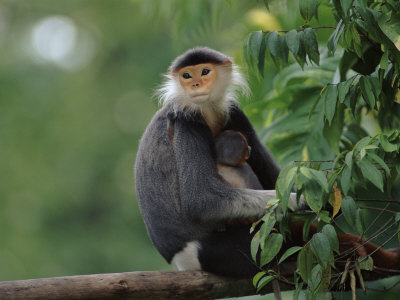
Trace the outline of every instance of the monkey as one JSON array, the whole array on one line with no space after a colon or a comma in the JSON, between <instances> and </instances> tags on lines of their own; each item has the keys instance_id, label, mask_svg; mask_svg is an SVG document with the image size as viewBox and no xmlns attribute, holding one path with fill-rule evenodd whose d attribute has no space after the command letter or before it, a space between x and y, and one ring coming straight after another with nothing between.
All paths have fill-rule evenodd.
<instances>
[{"instance_id":1,"label":"monkey","mask_svg":"<svg viewBox=\"0 0 400 300\"><path fill-rule=\"evenodd\" d=\"M249 233L249 225L228 228L224 232L217 231L227 220L241 218L257 218L262 216L269 200L277 197L274 188L280 170L272 157L259 140L252 125L238 105L236 100L239 94L249 94L249 89L245 79L229 57L217 51L202 46L189 50L173 61L157 94L163 107L152 118L140 141L135 164L135 184L139 207L149 235L154 245L167 262L179 270L203 270L223 275L246 277L257 272L259 268L252 262L249 247L252 237ZM241 131L253 151L247 162L252 167L264 190L231 187L218 175L215 145L215 137L225 130ZM296 199L294 193L291 198Z\"/></svg>"},{"instance_id":2,"label":"monkey","mask_svg":"<svg viewBox=\"0 0 400 300\"><path fill-rule=\"evenodd\" d=\"M246 162L249 158L251 153L251 148L248 144L244 135L237 131L227 130L218 135L215 139L216 153L217 164L218 172L225 181L233 187L242 188L246 188L262 190L263 188L257 177L251 168ZM245 224L250 225L257 220L250 218L245 219L241 218L230 220L224 225L229 226L237 226ZM220 229L224 230L225 228Z\"/></svg>"},{"instance_id":3,"label":"monkey","mask_svg":"<svg viewBox=\"0 0 400 300\"><path fill-rule=\"evenodd\" d=\"M198 47L189 50L179 56L171 63L163 83L157 93L162 106L153 117L140 140L134 169L135 177L135 185L139 207L151 240L164 259L178 270L204 270L215 274L236 277L250 277L258 272L260 268L251 260L250 245L254 233L249 235L249 225L245 224L229 227L222 231L218 230L229 220L234 219L259 218L264 214L268 201L276 198L275 185L280 169L268 151L261 143L251 123L237 104L237 98L240 93L248 96L249 90L245 79L231 59L223 53L204 47ZM228 185L218 172L215 136L226 130L238 131L243 135L251 148L251 155L246 161L257 177L263 189L238 188ZM299 209L295 200L297 194L291 193L289 202L292 207ZM291 229L298 238L296 231L302 230L301 224ZM393 257L381 249L377 252L385 257Z\"/></svg>"},{"instance_id":4,"label":"monkey","mask_svg":"<svg viewBox=\"0 0 400 300\"><path fill-rule=\"evenodd\" d=\"M248 144L246 138L240 132L227 130L223 132L215 138L216 154L218 172L226 182L235 187L240 188L247 188L251 189L262 190L263 188L257 177L251 168L246 162L249 158L251 153L251 148Z\"/></svg>"}]
</instances>

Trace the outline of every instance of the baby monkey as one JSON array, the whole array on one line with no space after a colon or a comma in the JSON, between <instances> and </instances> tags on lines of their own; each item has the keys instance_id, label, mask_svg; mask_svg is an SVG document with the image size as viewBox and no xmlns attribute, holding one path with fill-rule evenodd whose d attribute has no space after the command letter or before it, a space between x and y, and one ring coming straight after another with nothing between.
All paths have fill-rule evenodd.
<instances>
[{"instance_id":1,"label":"baby monkey","mask_svg":"<svg viewBox=\"0 0 400 300\"><path fill-rule=\"evenodd\" d=\"M250 156L251 152L251 148L248 144L247 140L243 134L237 131L228 130L223 132L215 138L217 165L219 175L230 185L237 188L245 188L258 190L262 190L263 188L254 171L246 161ZM252 218L243 218L239 219L232 219L225 223L226 226L232 226L249 225L256 221Z\"/></svg>"},{"instance_id":2,"label":"baby monkey","mask_svg":"<svg viewBox=\"0 0 400 300\"><path fill-rule=\"evenodd\" d=\"M243 134L237 131L228 130L222 132L215 140L218 172L225 181L232 186L238 188L245 188L258 190L262 190L263 188L257 177L251 167L245 162L250 158L251 148L248 144L247 140Z\"/></svg>"}]
</instances>

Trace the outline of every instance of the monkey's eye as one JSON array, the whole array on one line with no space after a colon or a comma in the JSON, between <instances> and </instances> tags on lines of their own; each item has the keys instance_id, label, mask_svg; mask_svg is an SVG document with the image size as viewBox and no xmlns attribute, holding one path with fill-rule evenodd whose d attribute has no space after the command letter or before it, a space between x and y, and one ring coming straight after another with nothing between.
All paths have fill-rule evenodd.
<instances>
[{"instance_id":1,"label":"monkey's eye","mask_svg":"<svg viewBox=\"0 0 400 300\"><path fill-rule=\"evenodd\" d=\"M184 79L188 79L193 77L188 73L186 72L182 74L182 76Z\"/></svg>"},{"instance_id":2,"label":"monkey's eye","mask_svg":"<svg viewBox=\"0 0 400 300\"><path fill-rule=\"evenodd\" d=\"M202 76L206 75L210 73L210 69L204 68L202 71L201 76Z\"/></svg>"}]
</instances>

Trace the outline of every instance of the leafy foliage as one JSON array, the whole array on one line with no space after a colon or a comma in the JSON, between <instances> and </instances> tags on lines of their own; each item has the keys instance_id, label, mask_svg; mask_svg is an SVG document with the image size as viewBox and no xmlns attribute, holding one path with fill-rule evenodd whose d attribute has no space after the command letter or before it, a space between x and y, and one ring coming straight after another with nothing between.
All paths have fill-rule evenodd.
<instances>
[{"instance_id":1,"label":"leafy foliage","mask_svg":"<svg viewBox=\"0 0 400 300\"><path fill-rule=\"evenodd\" d=\"M270 228L279 219L281 232L285 234L288 221L294 215L288 207L289 194L295 186L298 200L302 197L313 212L301 217L304 221L303 236L306 242L303 247L292 247L281 255L275 250L271 252L282 262L297 253L297 297L303 287L302 281L307 284L306 295L308 300L331 296L325 293L336 284L330 280L339 248L337 233L344 231L351 231L364 236L370 227L366 228L364 218L368 215L365 208L359 205L359 195L372 190L384 197L390 198L400 170L400 107L399 102L400 72L400 1L335 0L331 1L303 0L299 3L299 10L305 25L297 29L278 31L257 31L250 33L244 44L244 58L251 72L257 72L261 78L265 75L265 66L273 65L280 71L275 78L272 91L261 101L250 107L249 112L256 107L263 111L269 109L267 125L261 130L261 135L281 161L286 163L279 176L276 187L282 213L276 214L271 224L272 209L263 217L258 241L261 246L261 257L265 256L269 258L261 261L261 267L273 259L264 253L271 240L278 240L276 248L281 247L280 241ZM347 262L340 284L344 284L348 274L354 290L357 276L362 288L365 289L361 270L371 270L373 266L372 257ZM309 26L313 18L318 20L318 9L321 5L330 8L337 21L337 26ZM325 46L318 44L317 31L329 29L333 31ZM308 231L312 223L317 223L320 230L309 239ZM366 120L374 124L374 131L365 127ZM375 224L382 211L372 220ZM390 226L396 224L392 216ZM263 276L273 276L267 272Z\"/></svg>"}]
</instances>

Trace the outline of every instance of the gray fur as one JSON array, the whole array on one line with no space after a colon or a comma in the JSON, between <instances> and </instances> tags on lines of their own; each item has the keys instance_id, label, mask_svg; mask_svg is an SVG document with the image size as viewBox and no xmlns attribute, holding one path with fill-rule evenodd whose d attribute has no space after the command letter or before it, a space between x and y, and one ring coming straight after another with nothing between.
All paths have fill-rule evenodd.
<instances>
[{"instance_id":1,"label":"gray fur","mask_svg":"<svg viewBox=\"0 0 400 300\"><path fill-rule=\"evenodd\" d=\"M213 139L211 133L206 125L185 119L176 119L172 146L167 131L167 115L173 111L171 105L166 105L156 114L147 128L140 142L135 168L136 189L140 208L150 236L154 244L166 260L170 263L175 253L183 249L188 241L200 240L219 228L227 219L253 217L262 215L268 200L276 197L275 191L265 191L245 189L236 189L227 185L218 174L213 149L207 139Z\"/></svg>"}]
</instances>

